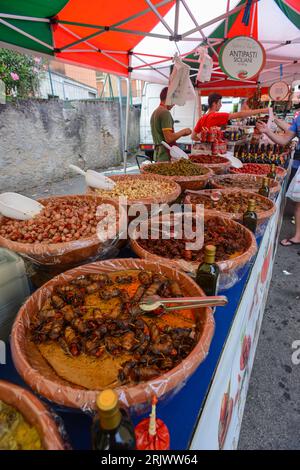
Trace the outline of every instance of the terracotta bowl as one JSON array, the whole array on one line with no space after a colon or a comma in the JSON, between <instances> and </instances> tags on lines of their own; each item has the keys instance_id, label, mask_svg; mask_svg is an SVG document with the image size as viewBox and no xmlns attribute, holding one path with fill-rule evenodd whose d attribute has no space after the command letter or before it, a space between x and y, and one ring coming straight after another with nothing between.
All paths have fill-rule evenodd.
<instances>
[{"instance_id":1,"label":"terracotta bowl","mask_svg":"<svg viewBox=\"0 0 300 470\"><path fill-rule=\"evenodd\" d=\"M149 173L149 167L154 165L156 166L165 164L165 162L161 162L150 165L142 165L140 171L144 174L148 174L155 175L155 178L159 176L170 181L173 181L179 184L181 188L181 191L188 189L196 190L205 188L206 185L210 177L213 176L213 171L206 166L201 167L205 172L205 174L197 176L164 176L152 173L153 172Z\"/></svg>"},{"instance_id":2,"label":"terracotta bowl","mask_svg":"<svg viewBox=\"0 0 300 470\"><path fill-rule=\"evenodd\" d=\"M247 191L252 191L258 193L259 189L262 185L263 181L263 177L254 175L246 174L230 174L226 175L217 175L212 178L210 182L213 188L222 189L241 189ZM270 198L274 200L281 188L281 186L279 182L272 180L270 183ZM228 185L228 180L232 184Z\"/></svg>"},{"instance_id":3,"label":"terracotta bowl","mask_svg":"<svg viewBox=\"0 0 300 470\"><path fill-rule=\"evenodd\" d=\"M244 269L255 254L257 250L256 240L252 232L237 222L234 221L228 217L213 215L204 215L204 224L209 219L220 220L229 226L232 225L236 228L237 232L242 234L243 239L246 239L247 243L247 249L240 255L234 258L221 261L217 263L220 270L220 290L228 289L241 279L240 278L243 272L244 275ZM193 277L195 277L199 263L194 261L187 261L183 259L174 259L160 256L147 251L140 244L134 232L130 241L132 250L140 257L149 260L153 260L167 263L174 268L188 273Z\"/></svg>"},{"instance_id":4,"label":"terracotta bowl","mask_svg":"<svg viewBox=\"0 0 300 470\"><path fill-rule=\"evenodd\" d=\"M46 300L51 294L55 286L70 281L80 275L98 272L110 272L126 269L135 269L150 270L154 272L159 272L178 282L185 296L204 296L202 289L184 273L178 271L166 263L160 263L155 260L117 259L88 264L69 271L54 278L33 294L20 309L12 330L11 341L12 355L15 366L25 382L37 392L52 401L65 406L84 409L94 409L98 390L87 390L61 379L42 357L37 349L29 340L29 334L30 318L38 312ZM140 410L143 404L149 404L154 393L160 398L175 393L183 386L185 382L207 355L214 332L215 325L212 310L208 308L199 308L194 312L198 317L200 325L199 340L194 349L179 365L155 379L129 386L116 387L120 400L126 405Z\"/></svg>"},{"instance_id":5,"label":"terracotta bowl","mask_svg":"<svg viewBox=\"0 0 300 470\"><path fill-rule=\"evenodd\" d=\"M144 204L148 209L151 204L173 203L179 196L181 192L180 186L174 181L171 181L171 191L167 193L162 191L158 197L140 197L129 199L127 199L128 208L134 204ZM147 182L162 183L166 181L165 178L159 175L137 174L130 174L126 175L117 175L108 177L114 181L128 181L129 184L133 183L137 180L144 180L146 185ZM88 193L97 194L97 191L95 189L88 187ZM111 198L117 202L118 202L119 198ZM101 197L101 193L98 193L99 194Z\"/></svg>"},{"instance_id":6,"label":"terracotta bowl","mask_svg":"<svg viewBox=\"0 0 300 470\"><path fill-rule=\"evenodd\" d=\"M249 201L250 198L254 196L260 200L265 203L268 209L263 211L256 211L257 215L257 223L256 236L260 236L265 228L265 224L269 219L276 211L276 207L273 201L258 194L248 191L242 191L244 195L246 195ZM205 209L205 214L213 216L214 215L225 216L230 218L238 222L242 223L243 219L243 213L236 213L221 211L213 208L209 209ZM237 189L222 189L217 191L224 195L232 195L242 192ZM192 194L187 193L185 198L184 203L191 204L195 210L196 203L192 201ZM199 192L199 196L204 195L209 196L217 190L203 190Z\"/></svg>"},{"instance_id":7,"label":"terracotta bowl","mask_svg":"<svg viewBox=\"0 0 300 470\"><path fill-rule=\"evenodd\" d=\"M60 434L56 425L48 410L47 409L38 398L28 391L12 383L6 381L0 380L0 400L18 410L23 416L28 423L36 428L38 432L44 449L47 450L64 450L64 444Z\"/></svg>"},{"instance_id":8,"label":"terracotta bowl","mask_svg":"<svg viewBox=\"0 0 300 470\"><path fill-rule=\"evenodd\" d=\"M279 166L276 166L276 172L277 178L279 182L282 182L285 177L287 173L287 171L283 168ZM250 169L252 166L260 167L264 171L266 177L269 172L270 172L271 166L270 164L258 164L248 163L244 165L250 165ZM233 174L255 174L253 173L247 173L246 171L242 173L238 173L234 171L236 169L232 168L228 171ZM265 175L259 174L256 175L259 176L263 176ZM243 170L243 168L240 169Z\"/></svg>"},{"instance_id":9,"label":"terracotta bowl","mask_svg":"<svg viewBox=\"0 0 300 470\"><path fill-rule=\"evenodd\" d=\"M203 157L203 155L199 154L193 154L189 156L189 159L193 161L193 163L200 165L200 166L208 168L213 171L214 174L224 174L228 172L231 166L231 163L227 158L218 156L217 158L222 160L222 162L218 163L213 163L214 158L215 157L211 156L211 163L201 163L201 157ZM199 162L195 159L199 158Z\"/></svg>"},{"instance_id":10,"label":"terracotta bowl","mask_svg":"<svg viewBox=\"0 0 300 470\"><path fill-rule=\"evenodd\" d=\"M65 265L79 263L99 255L105 250L107 250L114 245L113 239L103 243L99 239L96 234L93 236L63 243L38 243L30 244L15 242L0 236L0 246L11 250L40 265ZM117 203L107 198L103 198L93 195L69 195L67 196L57 196L38 200L41 204L45 205L49 202L55 200L62 201L75 199L90 200L97 200L98 205L105 204L111 204L115 206L117 215L117 235L122 225L121 221L125 214L124 209L121 209ZM0 216L0 226L2 218Z\"/></svg>"}]
</instances>

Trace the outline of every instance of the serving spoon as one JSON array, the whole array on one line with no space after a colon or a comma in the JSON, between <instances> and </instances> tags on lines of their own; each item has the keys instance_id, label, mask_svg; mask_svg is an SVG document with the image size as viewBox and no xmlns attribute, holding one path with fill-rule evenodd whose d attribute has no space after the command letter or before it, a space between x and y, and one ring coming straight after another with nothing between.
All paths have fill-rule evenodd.
<instances>
[{"instance_id":1,"label":"serving spoon","mask_svg":"<svg viewBox=\"0 0 300 470\"><path fill-rule=\"evenodd\" d=\"M86 177L85 178L87 186L94 187L92 188L111 190L115 187L115 182L111 179L93 170L87 170L86 172L79 167L75 165L70 164L69 167L70 168L79 174L80 174Z\"/></svg>"},{"instance_id":2,"label":"serving spoon","mask_svg":"<svg viewBox=\"0 0 300 470\"><path fill-rule=\"evenodd\" d=\"M144 312L149 313L155 313L155 310L160 310L156 313L161 315L161 308L164 311L180 310L181 309L189 308L210 307L223 306L227 305L228 301L227 296L214 296L190 297L168 298L162 298L156 295L155 295L144 298L140 303L139 306ZM178 304L172 306L167 304Z\"/></svg>"}]
</instances>

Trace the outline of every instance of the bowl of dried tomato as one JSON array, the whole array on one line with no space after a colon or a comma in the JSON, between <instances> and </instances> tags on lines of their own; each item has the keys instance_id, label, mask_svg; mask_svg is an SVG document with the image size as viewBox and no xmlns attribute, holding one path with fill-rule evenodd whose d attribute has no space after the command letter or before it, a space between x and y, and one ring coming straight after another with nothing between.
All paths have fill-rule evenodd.
<instances>
[{"instance_id":1,"label":"bowl of dried tomato","mask_svg":"<svg viewBox=\"0 0 300 470\"><path fill-rule=\"evenodd\" d=\"M215 175L210 181L212 188L223 189L231 189L235 188L243 190L256 192L258 193L263 183L263 176L254 175L248 174L229 174L225 175ZM275 199L276 195L277 195L281 188L280 183L274 180L269 179L270 197L271 199Z\"/></svg>"},{"instance_id":2,"label":"bowl of dried tomato","mask_svg":"<svg viewBox=\"0 0 300 470\"><path fill-rule=\"evenodd\" d=\"M244 174L261 175L266 176L271 170L271 165L267 164L251 163L245 163L242 168L230 168L230 173L235 174ZM286 171L283 167L276 166L276 178L280 181L282 181L286 175Z\"/></svg>"},{"instance_id":3,"label":"bowl of dried tomato","mask_svg":"<svg viewBox=\"0 0 300 470\"><path fill-rule=\"evenodd\" d=\"M219 156L205 155L197 154L193 154L189 156L189 160L196 164L198 164L202 166L204 166L210 169L215 173L213 174L222 174L227 173L230 168L231 164L231 163L227 158Z\"/></svg>"},{"instance_id":4,"label":"bowl of dried tomato","mask_svg":"<svg viewBox=\"0 0 300 470\"><path fill-rule=\"evenodd\" d=\"M187 272L195 276L198 266L204 261L204 244L216 245L216 261L220 269L220 290L227 289L235 284L244 274L250 261L257 251L256 241L252 232L239 223L225 216L213 215L199 215L192 213L185 214L184 223L179 214L171 215L166 214L154 217L142 223L140 234L135 231L131 235L131 247L138 256L150 260L158 260L166 262L177 269ZM184 234L185 228L188 224L188 217L192 218L189 225L191 229L188 239ZM204 219L204 234L201 224ZM194 242L194 246L189 244Z\"/></svg>"}]
</instances>

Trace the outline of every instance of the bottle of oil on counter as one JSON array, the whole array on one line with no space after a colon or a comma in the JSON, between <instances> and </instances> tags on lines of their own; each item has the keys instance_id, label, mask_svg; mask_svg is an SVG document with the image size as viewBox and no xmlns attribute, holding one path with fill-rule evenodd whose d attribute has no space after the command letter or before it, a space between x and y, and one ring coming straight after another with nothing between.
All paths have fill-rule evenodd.
<instances>
[{"instance_id":1,"label":"bottle of oil on counter","mask_svg":"<svg viewBox=\"0 0 300 470\"><path fill-rule=\"evenodd\" d=\"M135 449L136 445L134 426L125 410L119 406L117 393L112 390L108 389L103 391L98 395L97 400L98 415L94 419L92 427L92 446L94 450L124 450Z\"/></svg>"},{"instance_id":2,"label":"bottle of oil on counter","mask_svg":"<svg viewBox=\"0 0 300 470\"><path fill-rule=\"evenodd\" d=\"M216 295L218 290L219 276L219 266L215 263L216 247L212 245L206 245L204 251L204 261L198 268L196 276L196 281L198 285L202 288L207 296L212 296Z\"/></svg>"},{"instance_id":3,"label":"bottle of oil on counter","mask_svg":"<svg viewBox=\"0 0 300 470\"><path fill-rule=\"evenodd\" d=\"M269 196L269 191L270 193L268 178L264 176L262 186L259 190L259 194L263 196L268 198Z\"/></svg>"},{"instance_id":4,"label":"bottle of oil on counter","mask_svg":"<svg viewBox=\"0 0 300 470\"><path fill-rule=\"evenodd\" d=\"M250 230L255 234L257 226L257 215L255 211L255 200L251 198L248 202L248 207L246 212L244 213L243 218L243 225Z\"/></svg>"}]
</instances>

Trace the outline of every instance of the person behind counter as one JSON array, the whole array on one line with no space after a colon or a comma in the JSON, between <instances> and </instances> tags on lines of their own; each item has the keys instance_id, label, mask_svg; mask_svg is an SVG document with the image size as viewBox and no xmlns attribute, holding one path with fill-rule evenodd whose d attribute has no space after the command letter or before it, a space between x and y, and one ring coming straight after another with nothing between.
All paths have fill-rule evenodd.
<instances>
[{"instance_id":1,"label":"person behind counter","mask_svg":"<svg viewBox=\"0 0 300 470\"><path fill-rule=\"evenodd\" d=\"M157 161L169 161L170 157L168 151L161 143L163 141L167 142L170 145L174 145L179 138L190 135L193 131L189 128L185 128L177 132L174 132L174 121L170 112L174 105L165 105L168 91L168 86L162 89L160 96L160 105L154 111L151 116L151 129L153 140L155 145L154 158Z\"/></svg>"},{"instance_id":2,"label":"person behind counter","mask_svg":"<svg viewBox=\"0 0 300 470\"><path fill-rule=\"evenodd\" d=\"M211 93L208 98L208 102L209 108L206 114L199 119L196 125L192 134L192 140L199 141L200 139L198 135L202 128L210 128L215 126L219 127L227 125L229 120L248 117L256 115L263 113L268 113L268 108L257 109L253 110L249 109L245 109L239 112L231 113L225 113L219 112L222 105L221 101L223 96L217 93Z\"/></svg>"},{"instance_id":3,"label":"person behind counter","mask_svg":"<svg viewBox=\"0 0 300 470\"><path fill-rule=\"evenodd\" d=\"M258 122L256 126L259 132L265 134L275 143L283 146L290 142L294 137L298 136L298 145L294 156L294 160L293 167L296 174L296 171L300 165L300 113L293 121L291 125L286 129L287 125L279 125L285 131L283 135L279 135L275 134L272 130L268 128L266 124L262 122ZM280 244L285 247L293 245L300 245L300 202L296 202L295 213L295 222L296 230L295 235L290 238L281 240Z\"/></svg>"}]
</instances>

